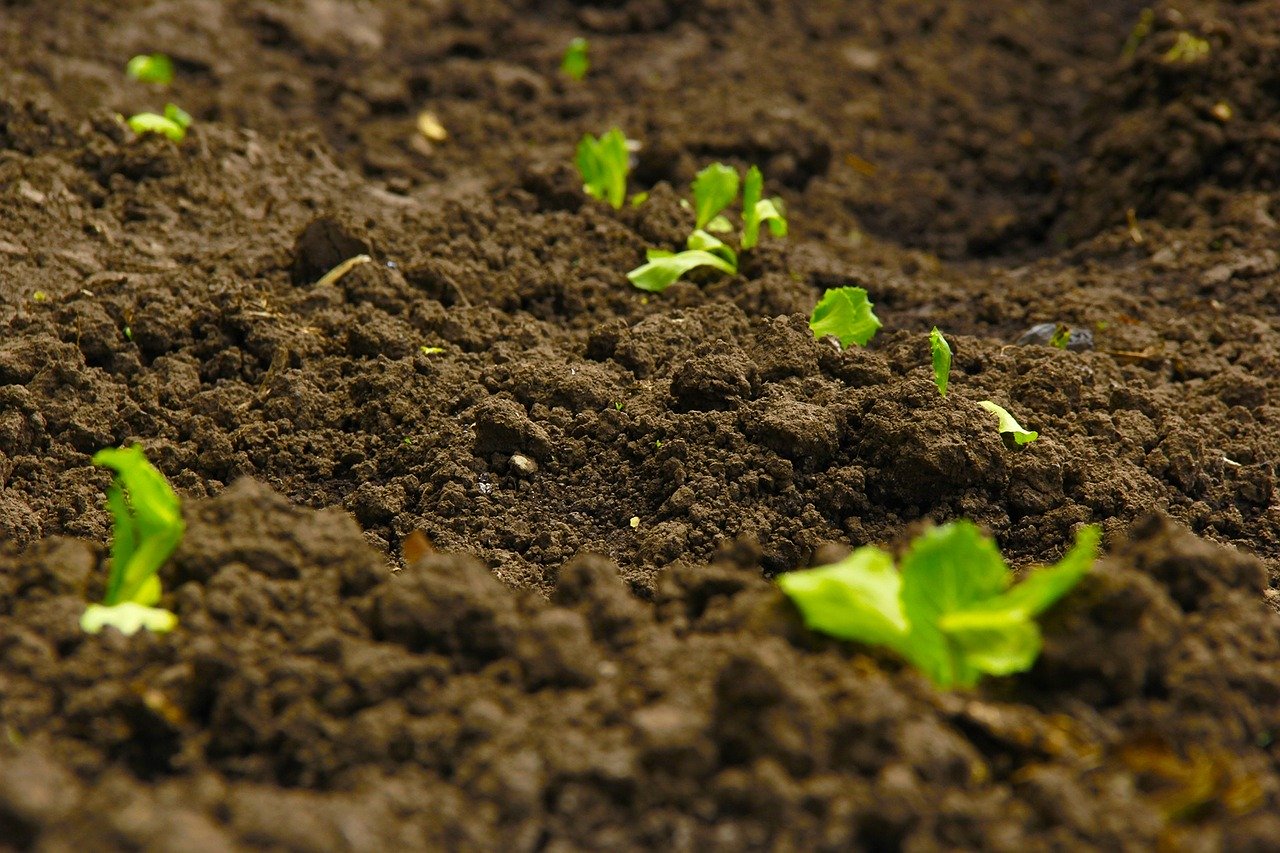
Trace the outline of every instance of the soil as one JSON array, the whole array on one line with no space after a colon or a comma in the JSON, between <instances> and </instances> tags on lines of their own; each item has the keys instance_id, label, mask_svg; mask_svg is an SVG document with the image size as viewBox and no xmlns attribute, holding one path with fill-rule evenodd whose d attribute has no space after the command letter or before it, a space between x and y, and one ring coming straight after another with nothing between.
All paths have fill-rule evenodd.
<instances>
[{"instance_id":1,"label":"soil","mask_svg":"<svg viewBox=\"0 0 1280 853\"><path fill-rule=\"evenodd\" d=\"M606 2L156 0L105 4L8 1L0 9L0 849L34 849L1128 849L1263 850L1280 848L1280 317L1278 311L1280 20L1273 2L1136 2L641 0ZM810 634L770 581L779 572L827 562L864 543L900 545L927 523L973 518L1018 568L1058 558L1082 523L1102 524L1107 552L1083 584L1045 617L1045 652L1030 673L941 692L890 654ZM189 533L161 575L180 628L166 636L81 635L78 616L103 591L110 531L96 449L136 441L183 495ZM654 297L626 283L647 247L676 248L690 227L680 202L695 171L713 160L760 167L789 212L792 232L749 253L738 276L695 276ZM640 143L631 187L649 200L617 211L584 196L571 159L578 138L617 125ZM885 327L866 348L813 339L806 316L826 287L865 286ZM185 142L133 137L118 118L174 101L196 118ZM124 61L157 49L173 56L178 78L165 90L126 79ZM979 399L1001 403L1041 437L1020 452L1006 448ZM1091 331L1092 349L1014 343L1042 322ZM927 332L939 326L956 351L948 396L933 388ZM586 35L593 68L579 83L557 73L566 43ZM426 110L449 134L430 141L415 129ZM418 530L432 543L422 556L404 543Z\"/></svg>"}]
</instances>

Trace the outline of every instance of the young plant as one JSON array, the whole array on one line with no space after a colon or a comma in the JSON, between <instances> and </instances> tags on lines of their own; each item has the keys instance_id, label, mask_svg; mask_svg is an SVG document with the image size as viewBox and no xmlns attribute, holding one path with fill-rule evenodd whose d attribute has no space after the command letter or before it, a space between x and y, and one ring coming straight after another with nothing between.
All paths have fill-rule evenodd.
<instances>
[{"instance_id":1,"label":"young plant","mask_svg":"<svg viewBox=\"0 0 1280 853\"><path fill-rule=\"evenodd\" d=\"M181 142L185 137L188 128L192 122L192 116L170 102L165 107L163 115L152 113L140 113L127 118L127 124L133 132L140 135L148 133L162 134L175 142Z\"/></svg>"},{"instance_id":2,"label":"young plant","mask_svg":"<svg viewBox=\"0 0 1280 853\"><path fill-rule=\"evenodd\" d=\"M827 290L812 312L809 323L810 328L817 340L829 334L835 336L845 348L854 343L864 347L883 324L872 310L873 305L869 300L865 289L858 287L842 287Z\"/></svg>"},{"instance_id":3,"label":"young plant","mask_svg":"<svg viewBox=\"0 0 1280 853\"><path fill-rule=\"evenodd\" d=\"M582 37L575 37L570 42L564 54L560 68L561 73L575 81L581 81L588 72L590 65L588 54L588 40Z\"/></svg>"},{"instance_id":4,"label":"young plant","mask_svg":"<svg viewBox=\"0 0 1280 853\"><path fill-rule=\"evenodd\" d=\"M107 492L107 505L113 516L113 540L111 550L111 566L106 593L102 604L89 604L79 623L85 632L95 634L110 625L128 636L143 628L159 633L171 630L177 625L177 616L169 611L155 607L162 595L158 571L179 543L185 530L179 499L160 472L148 462L140 447L102 449L93 458L93 463L114 470L117 476Z\"/></svg>"},{"instance_id":5,"label":"young plant","mask_svg":"<svg viewBox=\"0 0 1280 853\"><path fill-rule=\"evenodd\" d=\"M1024 429L1008 411L991 401L985 399L977 404L997 417L999 431L1006 440L1007 445L1011 440L1014 447L1020 447L1038 439L1038 432Z\"/></svg>"},{"instance_id":6,"label":"young plant","mask_svg":"<svg viewBox=\"0 0 1280 853\"><path fill-rule=\"evenodd\" d=\"M127 64L126 71L128 76L141 82L162 85L167 85L171 83L174 77L174 66L169 57L161 53L156 53L147 55L138 55L131 58Z\"/></svg>"},{"instance_id":7,"label":"young plant","mask_svg":"<svg viewBox=\"0 0 1280 853\"><path fill-rule=\"evenodd\" d=\"M627 177L630 169L630 155L625 134L615 127L598 138L586 134L578 145L575 162L584 182L584 192L593 197L607 201L616 209L621 208L626 196Z\"/></svg>"},{"instance_id":8,"label":"young plant","mask_svg":"<svg viewBox=\"0 0 1280 853\"><path fill-rule=\"evenodd\" d=\"M698 172L692 184L695 227L686 242L687 250L677 253L650 249L646 254L647 263L629 272L628 277L637 288L660 293L689 271L705 265L730 275L738 272L738 252L710 232L730 233L734 226L723 213L737 199L740 187L743 191L743 229L739 244L742 251L754 248L758 242L760 226L766 222L775 236L786 236L787 224L780 209L780 200L761 200L763 178L758 167L751 167L744 184L734 168L716 162Z\"/></svg>"},{"instance_id":9,"label":"young plant","mask_svg":"<svg viewBox=\"0 0 1280 853\"><path fill-rule=\"evenodd\" d=\"M930 333L930 337L932 361L935 383L942 397L946 396L952 360L952 350L940 330L935 326Z\"/></svg>"},{"instance_id":10,"label":"young plant","mask_svg":"<svg viewBox=\"0 0 1280 853\"><path fill-rule=\"evenodd\" d=\"M1055 565L1034 570L1020 583L1013 585L1013 576L994 543L970 522L961 520L927 531L913 542L895 570L892 555L874 546L863 546L839 563L781 575L778 585L798 608L808 628L840 639L887 647L911 662L940 687L971 686L983 675L1005 675L1030 669L1042 648L1042 637L1035 618L1061 598L1089 572L1096 555L1100 535L1097 526L1083 527L1070 551Z\"/></svg>"}]
</instances>

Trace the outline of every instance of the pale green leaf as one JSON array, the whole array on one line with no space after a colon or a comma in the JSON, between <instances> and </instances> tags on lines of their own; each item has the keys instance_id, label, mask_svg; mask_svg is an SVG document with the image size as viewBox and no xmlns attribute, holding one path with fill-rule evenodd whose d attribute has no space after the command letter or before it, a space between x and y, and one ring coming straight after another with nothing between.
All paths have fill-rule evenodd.
<instances>
[{"instance_id":1,"label":"pale green leaf","mask_svg":"<svg viewBox=\"0 0 1280 853\"><path fill-rule=\"evenodd\" d=\"M907 635L908 627L899 598L901 579L889 554L873 546L866 546L858 549L838 563L806 570L787 573L778 578L778 585L800 611L807 627L841 639L900 648Z\"/></svg>"},{"instance_id":2,"label":"pale green leaf","mask_svg":"<svg viewBox=\"0 0 1280 853\"><path fill-rule=\"evenodd\" d=\"M868 300L866 291L859 287L844 287L827 290L812 312L809 325L816 338L821 338L828 334L836 337L844 347L854 344L865 345L882 325L872 310L872 303Z\"/></svg>"},{"instance_id":3,"label":"pale green leaf","mask_svg":"<svg viewBox=\"0 0 1280 853\"><path fill-rule=\"evenodd\" d=\"M589 70L588 45L587 39L580 37L575 37L569 43L564 54L560 69L563 74L573 80L578 81L582 80Z\"/></svg>"},{"instance_id":4,"label":"pale green leaf","mask_svg":"<svg viewBox=\"0 0 1280 853\"><path fill-rule=\"evenodd\" d=\"M740 179L736 170L721 163L714 163L700 171L695 178L692 185L695 213L695 228L701 229L733 202L738 193Z\"/></svg>"},{"instance_id":5,"label":"pale green leaf","mask_svg":"<svg viewBox=\"0 0 1280 853\"><path fill-rule=\"evenodd\" d=\"M614 128L597 138L587 134L580 141L574 158L584 183L583 190L590 196L606 201L615 208L621 208L625 200L627 176L630 169L630 156L625 135L620 129Z\"/></svg>"},{"instance_id":6,"label":"pale green leaf","mask_svg":"<svg viewBox=\"0 0 1280 853\"><path fill-rule=\"evenodd\" d=\"M106 627L112 627L126 635L132 635L144 628L155 633L165 633L174 629L178 622L177 616L169 610L146 606L132 602L125 602L113 605L89 604L80 620L80 628L88 634L97 634Z\"/></svg>"},{"instance_id":7,"label":"pale green leaf","mask_svg":"<svg viewBox=\"0 0 1280 853\"><path fill-rule=\"evenodd\" d=\"M952 351L949 344L939 329L935 326L930 334L932 361L935 383L941 395L945 397L947 392L952 361Z\"/></svg>"},{"instance_id":8,"label":"pale green leaf","mask_svg":"<svg viewBox=\"0 0 1280 853\"><path fill-rule=\"evenodd\" d=\"M169 57L161 53L146 55L138 55L131 58L126 67L126 73L132 78L141 82L162 85L167 85L172 82L174 75L174 69L173 64Z\"/></svg>"},{"instance_id":9,"label":"pale green leaf","mask_svg":"<svg viewBox=\"0 0 1280 853\"><path fill-rule=\"evenodd\" d=\"M720 257L707 251L689 250L675 254L665 253L658 255L654 252L649 252L649 262L629 272L627 276L634 286L645 291L660 293L688 272L699 267L708 266L730 275L736 274L736 267Z\"/></svg>"},{"instance_id":10,"label":"pale green leaf","mask_svg":"<svg viewBox=\"0 0 1280 853\"><path fill-rule=\"evenodd\" d=\"M998 417L998 429L1000 433L1009 435L1017 445L1024 445L1038 439L1038 432L1024 429L1008 411L988 399L977 404Z\"/></svg>"}]
</instances>

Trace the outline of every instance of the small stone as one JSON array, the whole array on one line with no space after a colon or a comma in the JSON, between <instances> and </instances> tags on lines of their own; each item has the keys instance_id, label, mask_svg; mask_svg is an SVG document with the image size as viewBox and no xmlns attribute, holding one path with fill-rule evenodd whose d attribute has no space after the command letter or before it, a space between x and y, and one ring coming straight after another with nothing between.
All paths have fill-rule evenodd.
<instances>
[{"instance_id":1,"label":"small stone","mask_svg":"<svg viewBox=\"0 0 1280 853\"><path fill-rule=\"evenodd\" d=\"M530 458L522 454L517 453L512 455L509 460L510 467L518 474L525 476L529 476L535 474L539 469L537 462Z\"/></svg>"}]
</instances>

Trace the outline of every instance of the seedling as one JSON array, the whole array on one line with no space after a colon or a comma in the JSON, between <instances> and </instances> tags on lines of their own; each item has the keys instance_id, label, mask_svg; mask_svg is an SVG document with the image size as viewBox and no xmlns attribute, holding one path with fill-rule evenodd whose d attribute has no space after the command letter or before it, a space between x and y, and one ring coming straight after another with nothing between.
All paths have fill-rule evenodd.
<instances>
[{"instance_id":1,"label":"seedling","mask_svg":"<svg viewBox=\"0 0 1280 853\"><path fill-rule=\"evenodd\" d=\"M107 491L107 506L113 516L113 540L111 548L111 566L106 593L101 604L89 604L81 619L81 628L93 635L110 625L128 636L143 628L158 633L168 632L177 625L177 616L171 612L154 606L161 597L161 585L157 572L179 543L185 530L179 500L163 476L147 460L140 447L102 449L93 458L93 463L114 470L117 476Z\"/></svg>"},{"instance_id":2,"label":"seedling","mask_svg":"<svg viewBox=\"0 0 1280 853\"><path fill-rule=\"evenodd\" d=\"M590 65L588 54L588 41L581 37L575 37L570 42L564 54L560 69L563 74L573 80L578 81L582 80L588 72Z\"/></svg>"},{"instance_id":3,"label":"seedling","mask_svg":"<svg viewBox=\"0 0 1280 853\"><path fill-rule=\"evenodd\" d=\"M584 182L584 192L593 197L607 201L616 209L621 208L625 199L627 178L630 168L630 154L625 136L621 130L615 128L596 138L589 134L583 137L578 146L575 161Z\"/></svg>"},{"instance_id":4,"label":"seedling","mask_svg":"<svg viewBox=\"0 0 1280 853\"><path fill-rule=\"evenodd\" d=\"M1042 637L1035 618L1066 594L1088 573L1095 558L1100 536L1097 526L1084 526L1070 551L1056 565L1035 569L1018 585L994 542L969 521L959 520L928 531L914 541L896 569L891 554L872 545L859 548L839 563L786 574L777 579L781 589L797 606L808 628L840 639L887 647L908 660L940 687L973 686L982 675L1006 675L1030 669L1042 648Z\"/></svg>"},{"instance_id":5,"label":"seedling","mask_svg":"<svg viewBox=\"0 0 1280 853\"><path fill-rule=\"evenodd\" d=\"M763 176L755 165L748 170L745 183L741 182L737 171L729 166L715 162L699 172L692 184L694 203L681 202L694 210L695 228L686 241L687 250L677 253L652 249L646 253L647 263L629 272L628 277L637 288L652 292L661 292L691 270L706 266L731 275L738 272L738 252L712 233L731 233L734 225L723 213L737 198L740 186L743 190L743 229L739 243L740 250L746 251L757 246L761 223L767 223L775 236L786 236L787 224L782 212L780 199L762 200Z\"/></svg>"},{"instance_id":6,"label":"seedling","mask_svg":"<svg viewBox=\"0 0 1280 853\"><path fill-rule=\"evenodd\" d=\"M163 115L152 113L140 113L127 118L127 124L133 132L140 135L150 133L161 134L176 142L181 142L185 137L188 128L192 122L192 116L170 102L165 107Z\"/></svg>"},{"instance_id":7,"label":"seedling","mask_svg":"<svg viewBox=\"0 0 1280 853\"><path fill-rule=\"evenodd\" d=\"M1057 325L1049 342L1050 346L1061 349L1067 349L1071 336L1071 330L1069 326L1061 323Z\"/></svg>"},{"instance_id":8,"label":"seedling","mask_svg":"<svg viewBox=\"0 0 1280 853\"><path fill-rule=\"evenodd\" d=\"M130 59L126 67L126 72L128 76L141 82L162 85L167 85L171 83L174 77L174 66L169 57L161 53L156 53L147 55L137 55Z\"/></svg>"},{"instance_id":9,"label":"seedling","mask_svg":"<svg viewBox=\"0 0 1280 853\"><path fill-rule=\"evenodd\" d=\"M935 325L930 334L932 361L935 383L941 395L946 396L952 360L952 350L940 330Z\"/></svg>"},{"instance_id":10,"label":"seedling","mask_svg":"<svg viewBox=\"0 0 1280 853\"><path fill-rule=\"evenodd\" d=\"M840 341L842 348L855 344L865 346L883 324L872 310L873 305L868 299L866 290L859 287L842 287L827 290L812 312L809 323L810 328L816 339L832 334Z\"/></svg>"},{"instance_id":11,"label":"seedling","mask_svg":"<svg viewBox=\"0 0 1280 853\"><path fill-rule=\"evenodd\" d=\"M1038 432L1024 429L1008 411L991 401L985 399L977 404L997 417L999 433L1006 437L1006 443L1012 441L1015 446L1021 446L1030 443L1038 438Z\"/></svg>"},{"instance_id":12,"label":"seedling","mask_svg":"<svg viewBox=\"0 0 1280 853\"><path fill-rule=\"evenodd\" d=\"M1168 64L1195 64L1206 60L1210 53L1210 45L1208 41L1185 31L1181 31L1176 34L1175 42L1162 57L1162 61Z\"/></svg>"}]
</instances>

